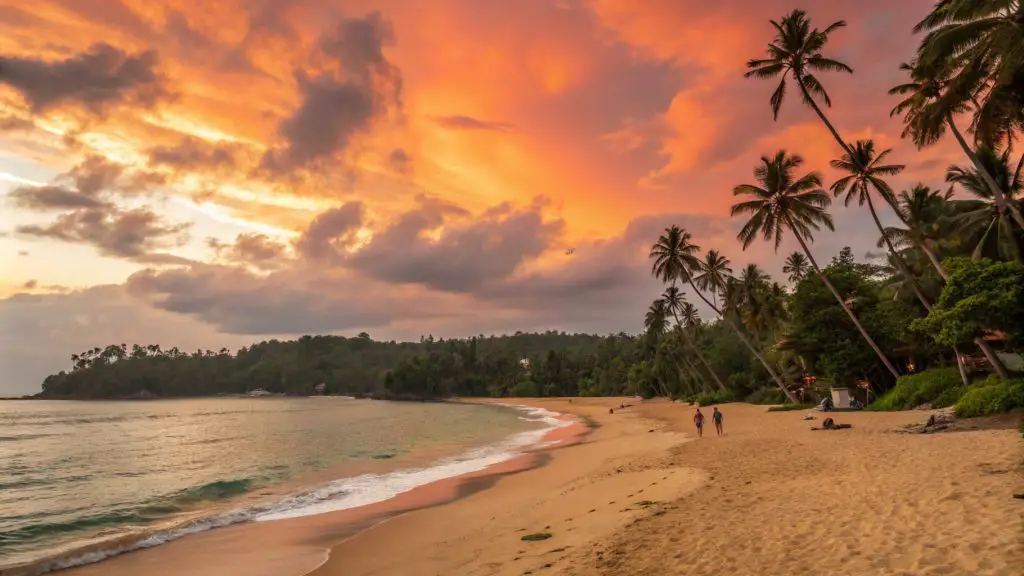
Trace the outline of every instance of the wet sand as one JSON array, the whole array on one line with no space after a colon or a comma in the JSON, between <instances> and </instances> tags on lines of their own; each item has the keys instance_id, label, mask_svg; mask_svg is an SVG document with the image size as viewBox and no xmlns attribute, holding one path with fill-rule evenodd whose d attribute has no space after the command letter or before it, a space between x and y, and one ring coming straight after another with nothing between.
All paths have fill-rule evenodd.
<instances>
[{"instance_id":1,"label":"wet sand","mask_svg":"<svg viewBox=\"0 0 1024 576\"><path fill-rule=\"evenodd\" d=\"M147 574L315 576L520 575L766 575L770 574L895 575L1018 575L1024 560L1024 501L1011 498L1024 490L1024 445L1013 417L977 422L979 429L930 435L895 434L893 429L928 418L926 412L835 414L836 421L853 424L852 430L811 432L802 412L767 413L764 406L724 405L726 435L717 438L709 425L703 439L694 439L691 407L659 401L641 403L622 399L551 400L517 402L586 417L597 426L587 436L563 438L569 444L529 455L487 471L422 487L380 505L312 517L229 527L63 573L73 576ZM549 533L547 540L526 542L523 535ZM635 404L624 410L617 409L622 401Z\"/></svg>"}]
</instances>

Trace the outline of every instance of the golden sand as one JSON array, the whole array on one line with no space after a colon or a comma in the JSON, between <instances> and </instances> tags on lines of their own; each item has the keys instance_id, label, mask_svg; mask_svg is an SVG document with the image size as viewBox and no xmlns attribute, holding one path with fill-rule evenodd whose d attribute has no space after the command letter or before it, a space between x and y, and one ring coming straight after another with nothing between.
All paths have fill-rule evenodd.
<instances>
[{"instance_id":1,"label":"golden sand","mask_svg":"<svg viewBox=\"0 0 1024 576\"><path fill-rule=\"evenodd\" d=\"M1024 447L1013 417L975 423L979 429L927 435L897 434L892 430L927 418L927 412L832 414L837 421L854 425L851 430L810 432L813 422L802 421L803 412L767 413L764 407L736 404L723 406L726 435L717 438L709 421L704 438L694 439L691 407L679 404L612 399L527 401L522 403L585 416L599 426L578 443L541 453L545 465L532 468L529 456L495 470L423 488L378 508L226 528L68 572L69 576L147 574L297 576L312 569L315 576L654 575L1022 575L1024 563L1024 502L1011 496L1024 491ZM527 543L523 535L548 532L550 539ZM378 523L388 511L414 509Z\"/></svg>"}]
</instances>

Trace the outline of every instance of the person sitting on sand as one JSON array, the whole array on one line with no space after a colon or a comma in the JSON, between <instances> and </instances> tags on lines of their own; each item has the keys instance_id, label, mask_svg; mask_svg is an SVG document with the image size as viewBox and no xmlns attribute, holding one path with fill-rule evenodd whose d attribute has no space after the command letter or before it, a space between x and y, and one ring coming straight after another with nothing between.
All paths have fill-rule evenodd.
<instances>
[{"instance_id":1,"label":"person sitting on sand","mask_svg":"<svg viewBox=\"0 0 1024 576\"><path fill-rule=\"evenodd\" d=\"M723 435L723 414L719 411L717 407L714 407L712 419L716 429L717 435Z\"/></svg>"},{"instance_id":2,"label":"person sitting on sand","mask_svg":"<svg viewBox=\"0 0 1024 576\"><path fill-rule=\"evenodd\" d=\"M693 419L698 431L698 437L702 437L702 431L704 416L698 407Z\"/></svg>"}]
</instances>

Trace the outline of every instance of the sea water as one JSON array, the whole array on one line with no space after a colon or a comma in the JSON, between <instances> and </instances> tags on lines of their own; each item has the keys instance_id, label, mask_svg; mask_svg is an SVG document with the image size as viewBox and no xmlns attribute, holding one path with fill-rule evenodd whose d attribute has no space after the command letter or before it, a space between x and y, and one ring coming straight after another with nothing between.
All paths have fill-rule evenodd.
<instances>
[{"instance_id":1,"label":"sea water","mask_svg":"<svg viewBox=\"0 0 1024 576\"><path fill-rule=\"evenodd\" d=\"M241 522L266 521L330 512L379 502L429 482L484 469L538 445L547 430L565 424L546 411L444 403L396 403L323 397L315 398L204 399L140 402L0 401L0 569L31 565L35 573L98 561L121 552L158 545L185 535Z\"/></svg>"}]
</instances>

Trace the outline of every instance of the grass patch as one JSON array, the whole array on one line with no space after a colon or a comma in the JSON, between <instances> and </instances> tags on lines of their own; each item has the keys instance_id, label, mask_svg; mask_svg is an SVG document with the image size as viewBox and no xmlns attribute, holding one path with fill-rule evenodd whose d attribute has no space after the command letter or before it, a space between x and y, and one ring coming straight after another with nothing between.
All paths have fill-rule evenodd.
<instances>
[{"instance_id":1,"label":"grass patch","mask_svg":"<svg viewBox=\"0 0 1024 576\"><path fill-rule=\"evenodd\" d=\"M757 405L775 405L787 403L787 399L784 393L776 387L767 387L758 390L750 394L745 400L746 403Z\"/></svg>"},{"instance_id":2,"label":"grass patch","mask_svg":"<svg viewBox=\"0 0 1024 576\"><path fill-rule=\"evenodd\" d=\"M766 410L769 412L781 412L801 410L811 409L816 406L812 404L783 404L781 405L771 406Z\"/></svg>"},{"instance_id":3,"label":"grass patch","mask_svg":"<svg viewBox=\"0 0 1024 576\"><path fill-rule=\"evenodd\" d=\"M1007 412L1016 408L1024 408L1024 379L1001 380L994 375L971 385L955 404L954 409L957 416L963 418L989 415Z\"/></svg>"},{"instance_id":4,"label":"grass patch","mask_svg":"<svg viewBox=\"0 0 1024 576\"><path fill-rule=\"evenodd\" d=\"M540 541L546 540L552 537L552 534L548 533L533 533L522 536L520 540L529 542Z\"/></svg>"},{"instance_id":5,"label":"grass patch","mask_svg":"<svg viewBox=\"0 0 1024 576\"><path fill-rule=\"evenodd\" d=\"M870 411L896 411L913 409L922 404L930 404L935 408L943 408L956 404L964 392L963 384L958 369L953 367L926 370L916 374L901 376L894 387L865 408Z\"/></svg>"},{"instance_id":6,"label":"grass patch","mask_svg":"<svg viewBox=\"0 0 1024 576\"><path fill-rule=\"evenodd\" d=\"M699 403L700 406L708 406L731 402L736 400L728 390L720 390L713 392L707 392L688 397L687 400L692 403Z\"/></svg>"}]
</instances>

